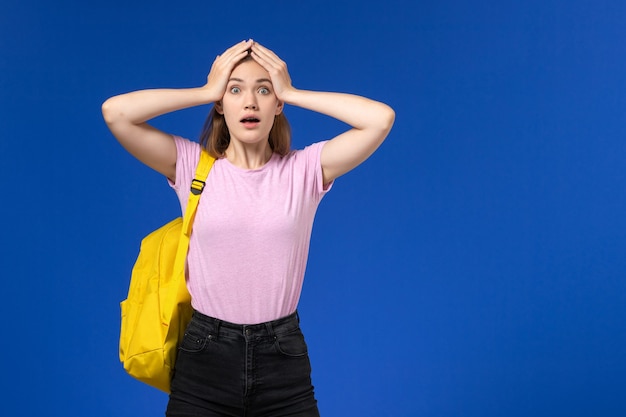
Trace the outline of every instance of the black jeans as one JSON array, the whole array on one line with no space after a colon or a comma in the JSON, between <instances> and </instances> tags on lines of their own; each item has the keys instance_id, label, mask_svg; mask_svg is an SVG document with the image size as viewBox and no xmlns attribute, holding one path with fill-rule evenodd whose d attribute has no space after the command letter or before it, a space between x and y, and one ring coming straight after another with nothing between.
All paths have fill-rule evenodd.
<instances>
[{"instance_id":1,"label":"black jeans","mask_svg":"<svg viewBox=\"0 0 626 417\"><path fill-rule=\"evenodd\" d=\"M311 370L306 344L300 328L297 313L274 321L253 325L238 325L226 322L195 312L178 352L166 417L211 417L215 416L258 417L262 416L273 417L287 416L298 417L319 417L310 376Z\"/></svg>"}]
</instances>

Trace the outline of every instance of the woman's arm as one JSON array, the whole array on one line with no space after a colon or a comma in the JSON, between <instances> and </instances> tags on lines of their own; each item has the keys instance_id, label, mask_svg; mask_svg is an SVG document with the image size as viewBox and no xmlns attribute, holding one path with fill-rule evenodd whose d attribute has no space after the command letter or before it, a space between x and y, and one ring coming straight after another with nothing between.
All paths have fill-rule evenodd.
<instances>
[{"instance_id":1,"label":"woman's arm","mask_svg":"<svg viewBox=\"0 0 626 417\"><path fill-rule=\"evenodd\" d=\"M327 115L346 123L353 128L335 137L325 144L321 154L321 162L325 184L352 170L367 159L381 144L387 136L393 125L395 113L388 105L362 97L349 94L295 90L286 97L285 102Z\"/></svg>"},{"instance_id":2,"label":"woman's arm","mask_svg":"<svg viewBox=\"0 0 626 417\"><path fill-rule=\"evenodd\" d=\"M167 113L186 108L218 101L222 98L231 72L237 62L247 55L247 51L250 47L250 41L244 41L232 47L216 58L207 79L207 83L202 87L183 89L164 89L142 90L120 95L110 98L103 103L102 110L103 116L110 130L122 145L130 153L142 162L171 179L175 181L177 152L175 144L171 136L151 126L146 122L151 119Z\"/></svg>"},{"instance_id":3,"label":"woman's arm","mask_svg":"<svg viewBox=\"0 0 626 417\"><path fill-rule=\"evenodd\" d=\"M166 113L192 106L206 103L201 87L192 89L161 89L137 91L112 97L105 101L102 106L103 116L110 130L124 148L140 161L171 179L175 181L177 151L175 144L171 136L153 127L146 122L151 119Z\"/></svg>"},{"instance_id":4,"label":"woman's arm","mask_svg":"<svg viewBox=\"0 0 626 417\"><path fill-rule=\"evenodd\" d=\"M323 148L321 156L321 162L325 184L350 171L364 161L379 147L390 131L395 118L395 112L385 104L359 96L348 94L299 90L293 87L287 71L286 64L271 51L254 42L252 48L253 56L270 74L275 92L278 98L289 104L304 108L330 116L346 123L353 128L329 141Z\"/></svg>"}]
</instances>

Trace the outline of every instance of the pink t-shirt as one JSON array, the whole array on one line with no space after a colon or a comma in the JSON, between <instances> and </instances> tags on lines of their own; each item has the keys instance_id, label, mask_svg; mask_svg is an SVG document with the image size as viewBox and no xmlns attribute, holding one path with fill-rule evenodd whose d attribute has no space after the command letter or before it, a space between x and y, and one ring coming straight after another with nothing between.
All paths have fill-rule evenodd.
<instances>
[{"instance_id":1,"label":"pink t-shirt","mask_svg":"<svg viewBox=\"0 0 626 417\"><path fill-rule=\"evenodd\" d=\"M225 158L216 161L208 177L195 218L188 256L188 285L194 309L206 315L239 324L254 324L273 320L289 315L296 310L303 283L314 216L319 203L332 184L324 187L320 159L323 141L283 156L274 153L269 162L259 169L247 170L234 166ZM190 186L199 158L200 144L175 136L177 149L176 184L171 184L179 198L182 210L186 208Z\"/></svg>"}]
</instances>

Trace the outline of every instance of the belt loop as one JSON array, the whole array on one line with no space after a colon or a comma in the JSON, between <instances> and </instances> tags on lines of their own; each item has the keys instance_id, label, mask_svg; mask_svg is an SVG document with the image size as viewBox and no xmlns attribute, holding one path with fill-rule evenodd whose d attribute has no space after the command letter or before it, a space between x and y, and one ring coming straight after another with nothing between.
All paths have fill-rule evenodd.
<instances>
[{"instance_id":1,"label":"belt loop","mask_svg":"<svg viewBox=\"0 0 626 417\"><path fill-rule=\"evenodd\" d=\"M221 323L222 321L218 319L214 319L215 321L215 338L218 339L219 339L219 335Z\"/></svg>"},{"instance_id":2,"label":"belt loop","mask_svg":"<svg viewBox=\"0 0 626 417\"><path fill-rule=\"evenodd\" d=\"M271 339L275 339L276 338L274 332L273 326L272 326L271 322L266 322L265 324L268 334L268 335Z\"/></svg>"}]
</instances>

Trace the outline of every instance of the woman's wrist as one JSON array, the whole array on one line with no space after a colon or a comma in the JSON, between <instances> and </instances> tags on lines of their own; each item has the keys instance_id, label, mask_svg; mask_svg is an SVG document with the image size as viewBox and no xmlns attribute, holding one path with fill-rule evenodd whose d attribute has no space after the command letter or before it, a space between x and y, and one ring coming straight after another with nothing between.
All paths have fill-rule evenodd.
<instances>
[{"instance_id":1,"label":"woman's wrist","mask_svg":"<svg viewBox=\"0 0 626 417\"><path fill-rule=\"evenodd\" d=\"M213 89L205 85L201 87L196 88L195 94L197 94L198 100L203 104L210 104L218 101L222 99L223 95L218 93Z\"/></svg>"},{"instance_id":2,"label":"woman's wrist","mask_svg":"<svg viewBox=\"0 0 626 417\"><path fill-rule=\"evenodd\" d=\"M283 92L278 96L279 100L280 100L287 104L298 106L298 96L304 91L298 89L294 87L292 87L288 90Z\"/></svg>"}]
</instances>

